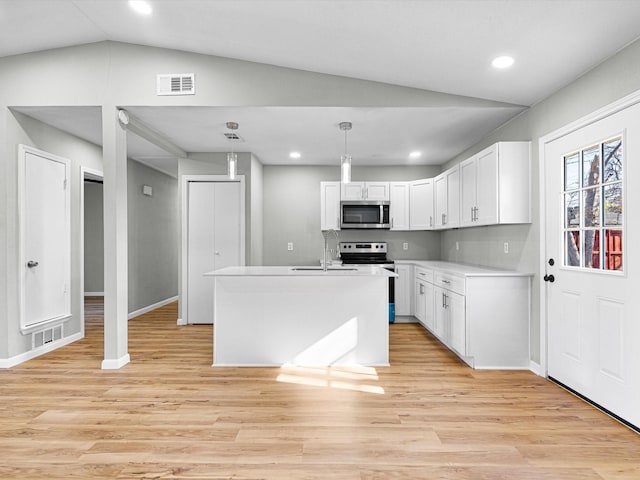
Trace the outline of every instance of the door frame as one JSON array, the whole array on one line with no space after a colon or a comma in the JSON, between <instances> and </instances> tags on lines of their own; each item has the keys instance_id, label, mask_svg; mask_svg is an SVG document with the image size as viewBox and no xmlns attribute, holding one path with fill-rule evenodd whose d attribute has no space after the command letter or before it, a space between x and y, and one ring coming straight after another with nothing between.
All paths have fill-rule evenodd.
<instances>
[{"instance_id":1,"label":"door frame","mask_svg":"<svg viewBox=\"0 0 640 480\"><path fill-rule=\"evenodd\" d=\"M543 278L546 272L546 235L547 231L545 215L546 209L546 176L545 165L546 161L545 154L546 145L565 136L599 121L607 117L640 103L640 89L626 96L578 119L544 136L540 137L538 142L539 174L539 193L540 237L539 276L540 306L540 363L530 362L532 371L541 376L548 377L548 302L546 284Z\"/></svg>"},{"instance_id":2,"label":"door frame","mask_svg":"<svg viewBox=\"0 0 640 480\"><path fill-rule=\"evenodd\" d=\"M246 227L246 222L245 175L237 175L235 179L231 179L226 175L201 174L199 175L182 175L180 179L181 224L180 265L180 285L178 297L179 307L179 317L177 320L177 325L187 325L188 321L188 306L186 300L186 294L188 287L188 206L189 183L194 182L231 182L240 183L241 196L240 201L240 248L242 264L246 263L246 243L245 239Z\"/></svg>"},{"instance_id":3,"label":"door frame","mask_svg":"<svg viewBox=\"0 0 640 480\"><path fill-rule=\"evenodd\" d=\"M66 158L44 151L28 145L18 144L18 243L17 248L19 269L18 274L19 321L21 334L28 334L47 326L60 324L72 317L71 286L71 264L72 260L71 253L71 189L70 160ZM28 153L63 164L65 168L66 186L65 192L66 200L66 211L67 221L66 234L67 238L65 244L69 250L69 255L66 274L69 292L68 298L67 313L61 316L50 319L25 327L26 297L25 285L26 273L24 267L26 263L25 248L24 244L26 235L25 223L26 205L26 157Z\"/></svg>"},{"instance_id":4,"label":"door frame","mask_svg":"<svg viewBox=\"0 0 640 480\"><path fill-rule=\"evenodd\" d=\"M79 221L80 237L79 253L80 257L80 285L81 289L80 296L80 324L82 339L85 335L85 277L84 273L85 265L85 220L85 191L84 184L86 179L100 180L103 181L104 177L103 171L80 166L80 180L81 184L80 193L80 223Z\"/></svg>"}]
</instances>

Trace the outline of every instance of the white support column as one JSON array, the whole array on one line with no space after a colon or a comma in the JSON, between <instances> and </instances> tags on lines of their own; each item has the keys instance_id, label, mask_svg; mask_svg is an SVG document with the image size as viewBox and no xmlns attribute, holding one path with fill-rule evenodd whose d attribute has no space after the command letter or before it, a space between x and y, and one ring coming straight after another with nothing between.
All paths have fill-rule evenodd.
<instances>
[{"instance_id":1,"label":"white support column","mask_svg":"<svg viewBox=\"0 0 640 480\"><path fill-rule=\"evenodd\" d=\"M128 350L128 258L127 235L127 157L126 130L118 123L118 109L113 105L103 105L102 109L104 193L104 358L101 369L118 369L130 362Z\"/></svg>"}]
</instances>

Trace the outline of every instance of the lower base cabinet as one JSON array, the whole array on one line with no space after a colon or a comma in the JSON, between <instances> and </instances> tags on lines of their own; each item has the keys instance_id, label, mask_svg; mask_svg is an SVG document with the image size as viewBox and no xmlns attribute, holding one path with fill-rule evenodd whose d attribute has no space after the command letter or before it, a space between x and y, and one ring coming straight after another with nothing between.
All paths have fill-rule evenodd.
<instances>
[{"instance_id":1,"label":"lower base cabinet","mask_svg":"<svg viewBox=\"0 0 640 480\"><path fill-rule=\"evenodd\" d=\"M531 305L531 275L525 273L496 270L444 262L415 262L414 313L418 321L445 345L473 368L492 369L529 369L529 324Z\"/></svg>"}]
</instances>

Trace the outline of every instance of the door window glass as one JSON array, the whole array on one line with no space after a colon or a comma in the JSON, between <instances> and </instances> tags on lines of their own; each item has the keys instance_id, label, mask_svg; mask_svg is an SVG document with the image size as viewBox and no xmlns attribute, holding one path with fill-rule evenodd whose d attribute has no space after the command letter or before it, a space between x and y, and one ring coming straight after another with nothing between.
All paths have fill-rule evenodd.
<instances>
[{"instance_id":1,"label":"door window glass","mask_svg":"<svg viewBox=\"0 0 640 480\"><path fill-rule=\"evenodd\" d=\"M591 145L563 157L564 214L563 237L565 266L595 270L621 271L623 267L623 164L623 150L622 137L617 137L595 145Z\"/></svg>"}]
</instances>

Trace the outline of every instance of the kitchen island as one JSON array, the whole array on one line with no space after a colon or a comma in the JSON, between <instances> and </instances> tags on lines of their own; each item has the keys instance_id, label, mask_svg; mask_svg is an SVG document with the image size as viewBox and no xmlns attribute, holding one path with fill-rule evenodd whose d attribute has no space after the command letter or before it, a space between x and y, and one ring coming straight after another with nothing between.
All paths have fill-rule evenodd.
<instances>
[{"instance_id":1,"label":"kitchen island","mask_svg":"<svg viewBox=\"0 0 640 480\"><path fill-rule=\"evenodd\" d=\"M324 271L319 267L250 267L228 267L204 274L214 279L214 366L275 366L288 365L321 366L341 365L388 366L388 281L395 273L376 267L334 267Z\"/></svg>"}]
</instances>

